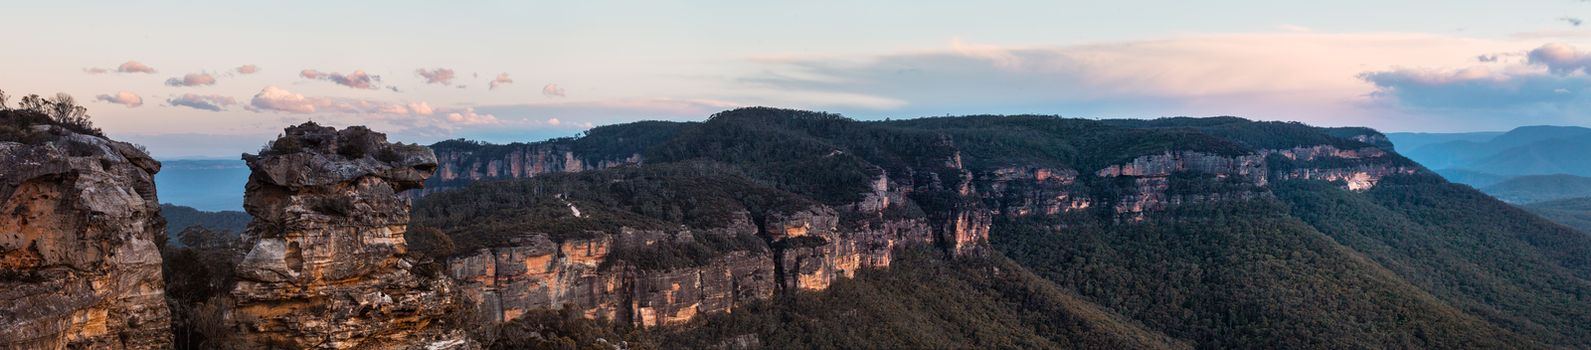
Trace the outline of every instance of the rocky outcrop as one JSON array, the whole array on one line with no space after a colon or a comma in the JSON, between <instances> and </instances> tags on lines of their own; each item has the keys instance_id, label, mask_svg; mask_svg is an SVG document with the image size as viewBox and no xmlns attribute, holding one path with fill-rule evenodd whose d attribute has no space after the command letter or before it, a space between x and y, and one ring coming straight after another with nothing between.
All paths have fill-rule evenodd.
<instances>
[{"instance_id":1,"label":"rocky outcrop","mask_svg":"<svg viewBox=\"0 0 1591 350\"><path fill-rule=\"evenodd\" d=\"M775 288L774 266L768 251L732 251L703 265L644 270L624 261L610 261L608 255L622 244L650 245L670 243L690 234L657 235L653 232L626 230L616 239L608 235L554 242L543 234L531 234L515 239L507 246L481 249L472 254L450 259L447 274L457 281L460 292L478 314L478 319L500 322L511 321L531 311L572 308L588 318L630 323L641 328L685 323L700 315L729 312L746 303L771 297ZM665 237L660 240L638 236Z\"/></svg>"},{"instance_id":2,"label":"rocky outcrop","mask_svg":"<svg viewBox=\"0 0 1591 350\"><path fill-rule=\"evenodd\" d=\"M457 141L450 141L433 146L438 162L436 176L428 180L426 188L415 193L422 195L428 192L453 187L458 184L487 179L527 178L552 173L563 173L602 169L642 163L642 157L638 154L612 158L590 157L576 153L566 144L554 141L540 143L499 145L479 144Z\"/></svg>"},{"instance_id":3,"label":"rocky outcrop","mask_svg":"<svg viewBox=\"0 0 1591 350\"><path fill-rule=\"evenodd\" d=\"M1278 178L1293 179L1318 180L1337 182L1343 182L1345 188L1355 191L1364 191L1373 188L1382 178L1393 175L1410 175L1418 173L1420 169L1416 167L1406 166L1393 166L1368 164L1331 168L1300 168L1277 173Z\"/></svg>"},{"instance_id":4,"label":"rocky outcrop","mask_svg":"<svg viewBox=\"0 0 1591 350\"><path fill-rule=\"evenodd\" d=\"M1401 174L1405 175L1418 173L1420 169L1412 165L1395 165L1388 159L1389 153L1380 147L1364 147L1356 149L1341 149L1328 145L1313 146L1279 150L1264 150L1261 154L1276 155L1303 165L1274 171L1272 177L1279 179L1298 179L1343 182L1345 188L1355 191L1364 191L1373 188L1383 177ZM1373 142L1378 140L1370 136L1361 136L1354 139L1366 142ZM1386 142L1383 136L1379 141Z\"/></svg>"},{"instance_id":5,"label":"rocky outcrop","mask_svg":"<svg viewBox=\"0 0 1591 350\"><path fill-rule=\"evenodd\" d=\"M1003 167L992 171L984 177L988 185L988 189L981 192L985 202L994 202L998 213L1006 216L1019 217L1034 215L1050 216L1087 209L1093 205L1093 201L1085 189L1077 185L1078 172L1071 169L1060 169L1037 167Z\"/></svg>"},{"instance_id":6,"label":"rocky outcrop","mask_svg":"<svg viewBox=\"0 0 1591 350\"><path fill-rule=\"evenodd\" d=\"M684 324L701 315L730 312L750 302L770 298L778 292L822 291L837 279L853 277L861 268L888 268L896 248L910 244L931 244L934 235L922 219L869 221L853 226L842 226L835 210L820 206L792 213L770 215L759 228L743 213L724 227L699 230L705 235L761 235L769 244L759 249L726 252L701 265L660 268L645 268L608 256L616 250L641 250L681 243L694 237L691 230L665 232L624 229L612 234L600 234L592 238L554 242L544 234L527 234L502 247L483 249L448 261L448 274L458 283L458 289L480 314L479 318L499 322L510 321L530 311L571 308L590 318L630 323L641 328Z\"/></svg>"},{"instance_id":7,"label":"rocky outcrop","mask_svg":"<svg viewBox=\"0 0 1591 350\"><path fill-rule=\"evenodd\" d=\"M32 143L0 142L0 349L161 349L170 347L169 314L164 298L161 259L156 242L166 239L152 178L161 165L135 146L97 136L75 133L59 127L40 125L31 131L44 139Z\"/></svg>"},{"instance_id":8,"label":"rocky outcrop","mask_svg":"<svg viewBox=\"0 0 1591 350\"><path fill-rule=\"evenodd\" d=\"M1141 156L1126 164L1108 166L1096 172L1098 177L1165 177L1177 172L1194 172L1214 175L1218 177L1237 177L1261 186L1265 185L1267 180L1266 162L1263 155L1251 155L1223 156L1199 152L1179 151L1153 155Z\"/></svg>"},{"instance_id":9,"label":"rocky outcrop","mask_svg":"<svg viewBox=\"0 0 1591 350\"><path fill-rule=\"evenodd\" d=\"M829 208L819 206L792 213L771 215L764 222L763 231L775 253L780 289L785 290L819 291L827 289L832 282L841 278L852 278L860 268L888 268L898 247L933 244L934 235L928 223L921 219L877 219L848 223L841 222L839 213Z\"/></svg>"},{"instance_id":10,"label":"rocky outcrop","mask_svg":"<svg viewBox=\"0 0 1591 350\"><path fill-rule=\"evenodd\" d=\"M1391 154L1382 148L1371 146L1349 149L1343 149L1330 145L1315 145L1281 149L1260 150L1251 155L1223 156L1197 152L1169 152L1138 157L1129 163L1109 166L1095 172L1096 176L1107 178L1123 177L1132 178L1132 184L1114 199L1113 212L1133 220L1142 220L1148 212L1159 211L1171 206L1214 201L1241 200L1253 198L1261 192L1260 188L1273 181L1291 179L1341 181L1347 189L1357 191L1369 190L1383 177L1399 174L1415 174L1420 170L1417 166L1403 165L1387 157ZM1219 180L1237 180L1239 185L1227 184L1224 191L1184 194L1169 194L1172 174L1186 172L1207 175ZM1363 136L1364 141L1377 141L1369 136Z\"/></svg>"},{"instance_id":11,"label":"rocky outcrop","mask_svg":"<svg viewBox=\"0 0 1591 350\"><path fill-rule=\"evenodd\" d=\"M245 208L254 218L244 237L248 251L237 268L237 285L231 293L237 307L230 314L252 347L325 348L400 348L432 336L427 327L450 309L449 286L445 279L426 279L411 272L411 262L406 259L404 234L409 220L409 203L397 193L420 186L433 172L437 164L430 150L420 146L388 143L383 135L358 126L340 130L308 123L290 128L258 155L243 155L252 172L246 187Z\"/></svg>"}]
</instances>

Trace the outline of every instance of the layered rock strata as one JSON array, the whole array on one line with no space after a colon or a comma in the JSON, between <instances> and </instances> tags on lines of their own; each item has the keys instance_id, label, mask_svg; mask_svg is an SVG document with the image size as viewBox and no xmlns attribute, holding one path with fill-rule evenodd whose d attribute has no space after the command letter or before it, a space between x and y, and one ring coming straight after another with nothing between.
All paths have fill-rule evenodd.
<instances>
[{"instance_id":1,"label":"layered rock strata","mask_svg":"<svg viewBox=\"0 0 1591 350\"><path fill-rule=\"evenodd\" d=\"M59 127L40 125L30 131L43 139L32 143L0 142L0 348L25 349L162 349L170 347L169 312L164 299L161 258L156 242L164 239L164 220L160 215L153 180L161 165L135 146L97 136L75 133Z\"/></svg>"},{"instance_id":2,"label":"layered rock strata","mask_svg":"<svg viewBox=\"0 0 1591 350\"><path fill-rule=\"evenodd\" d=\"M425 279L411 271L411 262L405 258L406 246L404 235L409 219L409 204L398 192L419 187L434 171L437 161L430 150L420 146L388 143L384 135L358 126L340 130L308 123L287 128L284 135L271 143L258 155L243 155L252 172L246 187L245 210L254 217L244 237L248 251L237 268L237 285L231 293L237 308L231 314L250 346L261 347L344 349L349 348L399 348L427 338L429 325L450 310L450 287L445 279Z\"/></svg>"}]
</instances>

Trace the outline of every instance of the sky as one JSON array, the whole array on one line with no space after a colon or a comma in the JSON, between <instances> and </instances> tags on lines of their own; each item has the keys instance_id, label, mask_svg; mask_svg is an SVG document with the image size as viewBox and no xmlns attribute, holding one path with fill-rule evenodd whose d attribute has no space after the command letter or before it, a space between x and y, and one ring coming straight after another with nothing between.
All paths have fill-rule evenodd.
<instances>
[{"instance_id":1,"label":"sky","mask_svg":"<svg viewBox=\"0 0 1591 350\"><path fill-rule=\"evenodd\" d=\"M95 123L113 137L145 145L159 158L233 158L256 149L287 125L308 120L336 126L367 125L400 141L426 143L455 138L515 142L576 135L589 127L640 120L703 120L715 112L743 106L768 106L828 111L863 120L973 114L1041 114L1088 118L1140 118L1231 115L1260 120L1289 120L1324 126L1369 126L1385 131L1453 132L1507 129L1525 124L1591 125L1591 23L1591 2L1571 0L1465 1L1342 1L1303 3L1267 1L801 1L555 1L331 1L225 2L197 1L0 1L4 54L0 54L0 88L12 95L69 93L88 107Z\"/></svg>"}]
</instances>

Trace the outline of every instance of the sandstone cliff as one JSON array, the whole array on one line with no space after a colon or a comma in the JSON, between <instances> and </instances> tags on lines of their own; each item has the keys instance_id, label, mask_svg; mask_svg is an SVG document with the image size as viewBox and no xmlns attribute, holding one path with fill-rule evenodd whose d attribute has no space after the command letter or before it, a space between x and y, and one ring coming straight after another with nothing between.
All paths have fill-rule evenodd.
<instances>
[{"instance_id":1,"label":"sandstone cliff","mask_svg":"<svg viewBox=\"0 0 1591 350\"><path fill-rule=\"evenodd\" d=\"M493 179L527 178L552 173L576 172L602 169L626 165L641 164L642 156L636 153L609 157L579 154L566 143L555 140L540 143L499 145L478 144L460 141L443 142L432 146L438 162L437 175L427 180L425 188L414 192L417 196L475 181Z\"/></svg>"},{"instance_id":2,"label":"sandstone cliff","mask_svg":"<svg viewBox=\"0 0 1591 350\"><path fill-rule=\"evenodd\" d=\"M752 214L744 210L728 213L704 227L677 226L660 230L619 227L569 238L569 234L525 233L495 246L467 252L448 261L448 273L480 314L478 318L499 322L510 321L531 311L570 308L587 317L649 327L683 324L704 315L731 312L751 302L768 299L777 294L823 291L835 280L853 277L862 268L888 268L901 247L934 245L937 238L927 218L893 214L909 204L901 188L882 178L862 201L837 208L814 204ZM740 246L682 265L655 266L636 261L653 252L675 249L701 241L742 242ZM556 220L579 222L608 214L602 206L575 206L560 196L546 199L557 209L566 206L572 210ZM986 236L988 216L970 215L961 218L964 250ZM592 193L576 193L569 197L578 201ZM684 190L662 182L664 191ZM626 180L601 180L603 184ZM740 185L719 184L730 189ZM741 198L718 198L733 201Z\"/></svg>"},{"instance_id":3,"label":"sandstone cliff","mask_svg":"<svg viewBox=\"0 0 1591 350\"><path fill-rule=\"evenodd\" d=\"M735 176L747 176L811 203L714 219L706 224L668 221L677 228L657 230L618 226L589 229L595 222L513 232L512 241L464 252L449 261L449 273L486 319L505 322L534 310L572 308L587 316L645 327L682 324L705 314L728 313L750 301L781 294L823 291L863 269L888 269L903 247L930 246L952 259L990 253L990 234L995 225L1018 220L1041 220L1063 228L1068 218L1094 216L1130 225L1180 206L1247 200L1269 196L1272 182L1293 179L1340 181L1343 187L1363 191L1387 176L1417 172L1418 167L1381 148L1379 135L1310 135L1302 139L1255 137L1263 134L1187 136L1179 131L1157 137L1190 141L1135 148L1120 144L1089 150L1100 141L1066 133L1034 139L1043 142L1080 138L1064 147L1014 147L1022 138L975 134L962 139L939 131L913 133L890 129L835 136L862 126L821 116L794 116L784 119L724 114L653 145L617 147L623 152L581 152L603 142L626 143L635 138L606 136L532 144L448 146L458 159L452 187L472 179L542 176L542 180L517 182L525 188L595 191L624 188L626 195L666 194L670 201L735 206L751 190L736 190L731 200L676 197L689 189L630 186L636 179L601 174L653 172L648 182L680 172L668 166L696 162L701 168L731 167ZM641 266L619 251L663 250L711 235L761 237L756 248L713 252L712 258L664 268ZM644 208L622 208L626 215L653 216L670 213L670 204L651 203ZM567 180L591 173L599 186L571 186ZM559 201L547 207L575 210L575 205ZM515 188L476 189L479 196ZM591 235L569 239L572 226ZM537 214L537 220L576 220ZM577 212L595 212L598 208L581 204ZM1093 123L1081 121L1037 120L1046 123ZM557 201L585 195L563 192ZM591 201L605 203L627 201L605 197ZM1114 133L1122 130L1091 129L1083 132ZM849 138L879 137L860 144ZM516 201L516 208L542 204ZM470 200L455 198L447 201L470 205Z\"/></svg>"},{"instance_id":4,"label":"sandstone cliff","mask_svg":"<svg viewBox=\"0 0 1591 350\"><path fill-rule=\"evenodd\" d=\"M70 131L60 127L40 125L31 130L40 140L28 143L0 141L0 348L43 349L83 348L102 349L162 349L170 346L169 313L164 298L160 256L156 242L166 239L152 178L161 165L135 146Z\"/></svg>"},{"instance_id":5,"label":"sandstone cliff","mask_svg":"<svg viewBox=\"0 0 1591 350\"><path fill-rule=\"evenodd\" d=\"M412 273L404 236L409 219L409 203L397 193L419 187L433 173L437 163L432 153L423 147L388 143L384 135L356 126L341 131L309 123L287 128L284 135L267 146L259 155L244 155L252 173L246 188L245 209L254 217L244 237L249 250L237 268L237 285L231 294L237 306L232 315L253 347L280 346L295 348L402 348L427 339L430 324L450 310L449 285L442 280L427 279Z\"/></svg>"}]
</instances>

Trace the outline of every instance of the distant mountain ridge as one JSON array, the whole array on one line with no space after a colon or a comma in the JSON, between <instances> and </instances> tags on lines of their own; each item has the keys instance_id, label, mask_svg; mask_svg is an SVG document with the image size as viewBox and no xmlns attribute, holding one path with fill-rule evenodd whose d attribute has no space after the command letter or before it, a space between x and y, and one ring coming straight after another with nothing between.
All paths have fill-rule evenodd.
<instances>
[{"instance_id":1,"label":"distant mountain ridge","mask_svg":"<svg viewBox=\"0 0 1591 350\"><path fill-rule=\"evenodd\" d=\"M249 171L242 160L224 160L206 159L200 160L180 159L161 160L163 166L160 172L155 175L156 186L160 189L160 198L162 202L185 206L204 211L242 211L243 192Z\"/></svg>"},{"instance_id":2,"label":"distant mountain ridge","mask_svg":"<svg viewBox=\"0 0 1591 350\"><path fill-rule=\"evenodd\" d=\"M1572 126L1524 126L1502 133L1467 133L1445 134L1419 133L1392 133L1386 134L1405 156L1416 161L1429 168L1438 170L1455 169L1472 172L1505 176L1540 175L1564 173L1582 176L1591 176L1591 157L1584 157L1583 152L1591 149L1591 128Z\"/></svg>"},{"instance_id":3,"label":"distant mountain ridge","mask_svg":"<svg viewBox=\"0 0 1591 350\"><path fill-rule=\"evenodd\" d=\"M1483 191L1507 202L1514 203L1531 203L1581 197L1591 197L1591 178L1564 174L1532 175L1515 177L1480 189Z\"/></svg>"}]
</instances>

